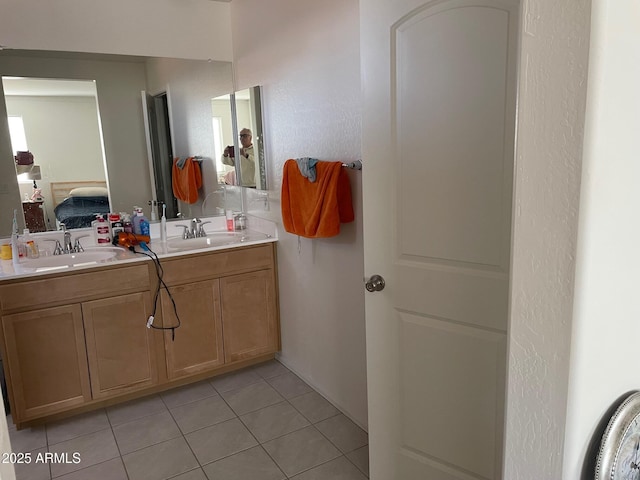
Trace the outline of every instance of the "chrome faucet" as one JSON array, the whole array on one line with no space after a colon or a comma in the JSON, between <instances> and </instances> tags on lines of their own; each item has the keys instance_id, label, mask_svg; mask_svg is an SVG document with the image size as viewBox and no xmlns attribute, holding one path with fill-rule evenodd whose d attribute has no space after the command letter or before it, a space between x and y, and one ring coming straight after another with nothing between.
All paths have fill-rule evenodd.
<instances>
[{"instance_id":1,"label":"chrome faucet","mask_svg":"<svg viewBox=\"0 0 640 480\"><path fill-rule=\"evenodd\" d=\"M193 227L191 227L187 225L181 224L177 224L174 226L178 227L182 227L184 229L182 235L182 239L188 239L195 238L195 236L193 233Z\"/></svg>"},{"instance_id":2,"label":"chrome faucet","mask_svg":"<svg viewBox=\"0 0 640 480\"><path fill-rule=\"evenodd\" d=\"M208 221L202 222L199 218L195 217L196 218L192 219L189 226L182 224L178 224L174 226L184 228L182 236L183 239L189 239L203 237L207 236L206 232L203 227L206 223L212 223Z\"/></svg>"},{"instance_id":3,"label":"chrome faucet","mask_svg":"<svg viewBox=\"0 0 640 480\"><path fill-rule=\"evenodd\" d=\"M80 241L81 238L89 237L89 235L81 235L76 237L74 241L73 252L75 253L79 253L84 252L84 249Z\"/></svg>"},{"instance_id":4,"label":"chrome faucet","mask_svg":"<svg viewBox=\"0 0 640 480\"><path fill-rule=\"evenodd\" d=\"M50 241L55 242L53 253L53 255L59 255L84 252L84 249L80 241L81 238L89 237L89 235L81 235L73 239L70 232L66 229L65 224L61 223L60 225L60 229L63 233L63 239L62 244L59 239L47 238L42 238L43 241Z\"/></svg>"},{"instance_id":5,"label":"chrome faucet","mask_svg":"<svg viewBox=\"0 0 640 480\"><path fill-rule=\"evenodd\" d=\"M191 238L195 238L199 236L199 227L202 221L198 218L196 217L191 220L190 225Z\"/></svg>"},{"instance_id":6,"label":"chrome faucet","mask_svg":"<svg viewBox=\"0 0 640 480\"><path fill-rule=\"evenodd\" d=\"M197 237L206 237L207 235L206 231L205 231L203 226L206 224L211 223L210 221L201 222L201 220L198 224L198 228L196 234Z\"/></svg>"},{"instance_id":7,"label":"chrome faucet","mask_svg":"<svg viewBox=\"0 0 640 480\"><path fill-rule=\"evenodd\" d=\"M195 217L191 222L191 232L193 236L192 238L206 237L207 235L205 231L203 226L208 223L212 223L210 221L202 222L199 218Z\"/></svg>"},{"instance_id":8,"label":"chrome faucet","mask_svg":"<svg viewBox=\"0 0 640 480\"><path fill-rule=\"evenodd\" d=\"M53 255L62 255L64 252L59 240L57 239L46 238L42 238L41 241L46 241L55 242L54 250L53 251Z\"/></svg>"},{"instance_id":9,"label":"chrome faucet","mask_svg":"<svg viewBox=\"0 0 640 480\"><path fill-rule=\"evenodd\" d=\"M71 233L66 229L66 225L62 222L60 225L61 232L62 231L64 236L63 241L63 253L66 254L73 253L74 249L72 242Z\"/></svg>"}]
</instances>

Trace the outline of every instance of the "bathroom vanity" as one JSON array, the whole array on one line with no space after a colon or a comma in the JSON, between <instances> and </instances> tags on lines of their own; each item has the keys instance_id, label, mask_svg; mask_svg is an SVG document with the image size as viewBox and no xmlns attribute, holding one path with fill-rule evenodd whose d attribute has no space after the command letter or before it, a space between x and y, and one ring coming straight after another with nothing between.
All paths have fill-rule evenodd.
<instances>
[{"instance_id":1,"label":"bathroom vanity","mask_svg":"<svg viewBox=\"0 0 640 480\"><path fill-rule=\"evenodd\" d=\"M145 257L113 262L77 269L0 279L0 311L2 324L0 343L13 419L18 427L113 404L200 380L273 358L280 346L277 290L276 245L272 240L248 245L184 251L160 257L166 288L160 288L153 326L167 329L147 328L147 320L154 310L154 300L159 282L154 262Z\"/></svg>"}]
</instances>

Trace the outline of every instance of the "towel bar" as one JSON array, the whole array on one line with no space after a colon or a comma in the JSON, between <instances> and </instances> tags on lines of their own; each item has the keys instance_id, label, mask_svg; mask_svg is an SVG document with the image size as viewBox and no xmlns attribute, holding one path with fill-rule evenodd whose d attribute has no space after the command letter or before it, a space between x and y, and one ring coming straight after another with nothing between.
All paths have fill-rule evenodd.
<instances>
[{"instance_id":1,"label":"towel bar","mask_svg":"<svg viewBox=\"0 0 640 480\"><path fill-rule=\"evenodd\" d=\"M346 163L342 163L342 167L344 167L357 170L362 170L362 164L361 160L355 160L357 161Z\"/></svg>"}]
</instances>

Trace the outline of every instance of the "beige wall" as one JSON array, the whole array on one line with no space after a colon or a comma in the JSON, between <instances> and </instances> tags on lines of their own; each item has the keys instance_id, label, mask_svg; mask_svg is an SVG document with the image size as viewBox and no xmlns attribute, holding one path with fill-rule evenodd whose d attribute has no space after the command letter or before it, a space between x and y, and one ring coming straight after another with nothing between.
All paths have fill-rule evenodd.
<instances>
[{"instance_id":1,"label":"beige wall","mask_svg":"<svg viewBox=\"0 0 640 480\"><path fill-rule=\"evenodd\" d=\"M325 160L354 160L361 157L360 130L361 120L359 50L359 16L357 0L329 0L321 2L306 0L235 0L231 3L236 91L260 84L263 88L264 122L269 191L272 198L270 218L281 223L279 199L283 164L289 158L309 156ZM349 171L356 215L355 222L343 225L339 236L328 239L305 239L286 233L280 226L278 248L282 336L282 361L363 427L367 425L367 417L361 182L364 172Z\"/></svg>"}]
</instances>

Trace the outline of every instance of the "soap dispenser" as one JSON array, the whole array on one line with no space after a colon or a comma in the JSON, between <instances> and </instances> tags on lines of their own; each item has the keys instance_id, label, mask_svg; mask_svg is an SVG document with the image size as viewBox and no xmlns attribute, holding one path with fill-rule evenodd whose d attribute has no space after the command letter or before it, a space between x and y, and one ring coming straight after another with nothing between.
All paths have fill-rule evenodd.
<instances>
[{"instance_id":1,"label":"soap dispenser","mask_svg":"<svg viewBox=\"0 0 640 480\"><path fill-rule=\"evenodd\" d=\"M149 236L150 231L149 222L145 216L144 216L142 208L136 207L135 213L135 217L133 219L133 234L140 235Z\"/></svg>"}]
</instances>

